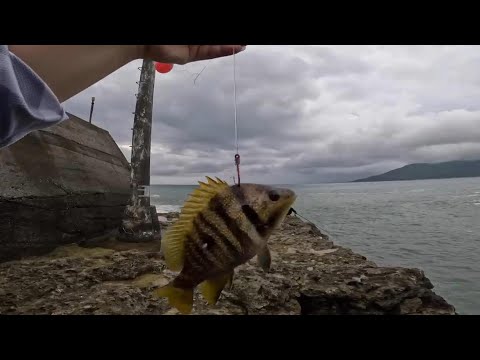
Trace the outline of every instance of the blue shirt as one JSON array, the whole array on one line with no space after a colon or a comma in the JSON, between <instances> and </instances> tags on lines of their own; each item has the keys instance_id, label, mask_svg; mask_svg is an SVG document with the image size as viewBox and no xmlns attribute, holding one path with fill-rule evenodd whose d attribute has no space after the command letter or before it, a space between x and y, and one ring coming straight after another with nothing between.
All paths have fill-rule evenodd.
<instances>
[{"instance_id":1,"label":"blue shirt","mask_svg":"<svg viewBox=\"0 0 480 360\"><path fill-rule=\"evenodd\" d=\"M48 86L30 67L14 54L10 52L7 45L0 45L0 149L10 145L19 140L31 132L51 126L69 118L57 98Z\"/></svg>"}]
</instances>

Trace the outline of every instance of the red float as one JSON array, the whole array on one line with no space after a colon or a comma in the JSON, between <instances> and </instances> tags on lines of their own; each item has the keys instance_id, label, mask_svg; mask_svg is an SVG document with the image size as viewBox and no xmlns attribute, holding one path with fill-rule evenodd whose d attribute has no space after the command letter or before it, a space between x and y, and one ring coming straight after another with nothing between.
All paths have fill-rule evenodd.
<instances>
[{"instance_id":1,"label":"red float","mask_svg":"<svg viewBox=\"0 0 480 360\"><path fill-rule=\"evenodd\" d=\"M167 73L171 71L173 67L173 64L169 64L165 63L156 62L155 65L156 70L160 73Z\"/></svg>"}]
</instances>

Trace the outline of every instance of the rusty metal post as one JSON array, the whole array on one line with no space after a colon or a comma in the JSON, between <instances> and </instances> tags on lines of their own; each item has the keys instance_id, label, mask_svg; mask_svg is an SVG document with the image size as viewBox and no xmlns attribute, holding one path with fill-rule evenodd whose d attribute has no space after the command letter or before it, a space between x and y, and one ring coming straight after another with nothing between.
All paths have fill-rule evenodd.
<instances>
[{"instance_id":1,"label":"rusty metal post","mask_svg":"<svg viewBox=\"0 0 480 360\"><path fill-rule=\"evenodd\" d=\"M160 238L160 227L155 206L150 206L150 196L149 192L150 182L150 170L151 136L155 72L154 63L150 60L144 60L141 72L135 112L132 140L131 163L131 196L129 204L127 205L120 229L120 240L132 242L142 242L155 240Z\"/></svg>"}]
</instances>

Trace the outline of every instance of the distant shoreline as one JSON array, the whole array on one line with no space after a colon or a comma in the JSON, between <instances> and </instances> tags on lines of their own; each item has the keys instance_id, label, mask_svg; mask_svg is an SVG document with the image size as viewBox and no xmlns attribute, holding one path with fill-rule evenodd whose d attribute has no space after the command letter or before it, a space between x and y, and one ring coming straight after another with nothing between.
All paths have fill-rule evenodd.
<instances>
[{"instance_id":1,"label":"distant shoreline","mask_svg":"<svg viewBox=\"0 0 480 360\"><path fill-rule=\"evenodd\" d=\"M370 183L387 182L404 181L404 182L408 181L412 181L433 180L450 180L455 179L476 178L480 178L480 176L453 176L451 177L446 177L438 178L440 177L431 178L427 178L405 179L393 179L377 180L373 180L359 179L348 182L346 183Z\"/></svg>"},{"instance_id":2,"label":"distant shoreline","mask_svg":"<svg viewBox=\"0 0 480 360\"><path fill-rule=\"evenodd\" d=\"M480 160L471 160L467 161L461 160L456 160L454 161L436 163L416 163L407 165L381 174L355 180L351 182L368 182L391 181L426 180L450 179L463 178L471 178L480 177Z\"/></svg>"}]
</instances>

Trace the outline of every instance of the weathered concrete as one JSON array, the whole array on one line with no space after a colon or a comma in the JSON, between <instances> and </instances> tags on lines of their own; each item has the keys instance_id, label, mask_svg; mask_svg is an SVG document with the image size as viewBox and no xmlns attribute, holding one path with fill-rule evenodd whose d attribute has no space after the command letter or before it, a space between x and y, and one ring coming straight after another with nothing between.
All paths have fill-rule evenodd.
<instances>
[{"instance_id":1,"label":"weathered concrete","mask_svg":"<svg viewBox=\"0 0 480 360\"><path fill-rule=\"evenodd\" d=\"M290 216L278 231L271 237L272 270L265 274L258 266L255 259L237 268L232 290L223 292L216 306L208 306L197 290L193 314L275 314L294 315L341 314L455 314L455 308L432 291L433 286L420 269L379 267L364 257L345 248L336 246L322 235L319 230ZM0 264L0 314L179 314L169 306L165 299L157 299L151 296L152 290L167 283L177 274L167 271L159 251L159 242L133 244L119 242L113 238L107 241L95 241L90 243L90 248L82 248L75 245L60 248L47 256ZM176 218L174 214L167 214L166 219Z\"/></svg>"},{"instance_id":2,"label":"weathered concrete","mask_svg":"<svg viewBox=\"0 0 480 360\"><path fill-rule=\"evenodd\" d=\"M101 234L118 227L130 193L129 180L130 171L128 162L108 132L70 114L70 119L51 128L33 132L18 142L9 147L0 150L0 261L25 255L48 251L60 244L75 242Z\"/></svg>"},{"instance_id":3,"label":"weathered concrete","mask_svg":"<svg viewBox=\"0 0 480 360\"><path fill-rule=\"evenodd\" d=\"M152 125L153 102L155 70L153 61L147 59L143 61L139 83L139 88L136 106L133 131L131 163L131 196L130 201L125 210L125 214L119 232L119 237L122 241L135 242L152 241L160 236L160 228L156 214L156 208L150 205L150 198L148 192L148 188L150 184L151 131Z\"/></svg>"}]
</instances>

